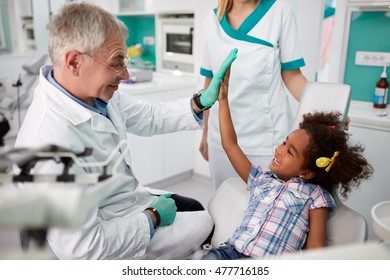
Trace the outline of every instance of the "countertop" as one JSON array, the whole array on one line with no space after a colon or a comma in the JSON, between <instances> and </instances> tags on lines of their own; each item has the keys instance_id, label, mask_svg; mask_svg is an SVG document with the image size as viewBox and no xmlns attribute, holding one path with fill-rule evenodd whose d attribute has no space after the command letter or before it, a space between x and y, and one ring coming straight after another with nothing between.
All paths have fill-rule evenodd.
<instances>
[{"instance_id":1,"label":"countertop","mask_svg":"<svg viewBox=\"0 0 390 280\"><path fill-rule=\"evenodd\" d=\"M188 88L191 87L195 89L196 81L194 76L184 75L180 76L176 76L170 73L153 72L153 77L152 81L148 82L130 83L131 84L124 83L120 83L119 90L125 91L130 93L134 95L148 93L159 92L168 90L172 90L184 88Z\"/></svg>"},{"instance_id":2,"label":"countertop","mask_svg":"<svg viewBox=\"0 0 390 280\"><path fill-rule=\"evenodd\" d=\"M374 108L372 102L367 102L352 100L350 105L349 114L348 114L351 120L351 126L361 127L385 131L390 131L390 108L389 104L386 109L378 109ZM386 114L387 111L387 115L383 116L378 116L382 114Z\"/></svg>"}]
</instances>

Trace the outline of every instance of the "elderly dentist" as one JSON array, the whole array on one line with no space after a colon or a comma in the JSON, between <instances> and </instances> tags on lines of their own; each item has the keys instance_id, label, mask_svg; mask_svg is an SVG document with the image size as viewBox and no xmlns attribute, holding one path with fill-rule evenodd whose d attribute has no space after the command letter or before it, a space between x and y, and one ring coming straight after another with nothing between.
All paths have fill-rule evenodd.
<instances>
[{"instance_id":1,"label":"elderly dentist","mask_svg":"<svg viewBox=\"0 0 390 280\"><path fill-rule=\"evenodd\" d=\"M220 82L226 70L236 57L236 49L230 53L208 90L187 99L158 105L135 100L129 95L117 91L120 81L128 78L125 40L128 33L126 26L106 11L92 4L80 3L65 4L49 24L49 49L53 66L49 65L42 67L38 85L35 91L33 100L16 140L16 147L39 147L50 143L81 152L86 146L93 149L92 155L79 160L92 163L104 161L122 139L127 139L127 133L148 136L182 130L190 130L199 129L202 122L203 111L213 105L217 98ZM164 259L183 258L201 245L209 235L213 226L213 221L206 211L200 209L197 201L176 195L167 195L155 196L147 189L140 185L132 170L130 159L127 155L119 167L122 180L117 180L118 184L108 186L111 190L110 194L98 204L79 229L50 228L47 238L50 247L59 259ZM35 172L56 172L62 168L52 162L45 162L36 167ZM72 172L77 173L103 172L101 168L95 167L83 168L74 166ZM121 158L123 151L116 151L115 159Z\"/></svg>"}]
</instances>

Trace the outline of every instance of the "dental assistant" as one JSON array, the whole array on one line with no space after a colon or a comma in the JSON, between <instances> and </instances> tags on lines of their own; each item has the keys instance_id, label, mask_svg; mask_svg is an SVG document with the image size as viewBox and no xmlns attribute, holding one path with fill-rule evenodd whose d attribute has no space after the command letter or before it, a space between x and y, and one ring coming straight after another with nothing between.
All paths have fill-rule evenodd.
<instances>
[{"instance_id":1,"label":"dental assistant","mask_svg":"<svg viewBox=\"0 0 390 280\"><path fill-rule=\"evenodd\" d=\"M119 158L120 163L117 167L118 174L114 183L106 187L110 189L107 196L94 209L77 229L58 228L49 229L47 241L54 254L60 259L176 259L184 258L199 247L209 235L213 226L212 219L196 200L172 194L156 196L157 192L140 185L132 169L131 158L125 147L121 147L119 151L115 149L121 141L127 139L127 133L145 136L174 132L180 130L194 130L200 128L205 103L198 100L198 95L168 103L156 104L136 100L129 95L118 91L120 81L129 77L127 70L128 59L125 41L128 35L128 28L114 16L102 9L92 4L72 2L63 6L58 14L54 16L49 24L49 50L53 65L47 65L41 68L38 86L35 90L33 99L16 140L16 147L34 148L54 144L80 153L87 147L92 148L92 155L78 159L86 163L90 163L92 167L80 167L73 164L70 174L104 173L102 167L94 167L94 163L103 162L115 151L114 157L107 171L110 172ZM55 174L62 171L62 166L52 161L38 163L33 172ZM216 101L221 78L213 79L214 86L200 96L209 101L207 105L212 105ZM221 77L235 57L235 53L231 53L221 70ZM90 186L71 185L69 182L68 187L94 187ZM153 172L153 162L149 171ZM65 205L73 201L64 201Z\"/></svg>"},{"instance_id":2,"label":"dental assistant","mask_svg":"<svg viewBox=\"0 0 390 280\"><path fill-rule=\"evenodd\" d=\"M231 67L229 86L229 102L231 113L239 144L244 152L253 163L264 167L268 166L277 145L281 143L289 133L293 118L287 95L291 93L295 99L299 101L307 80L299 69L305 65L299 46L298 36L295 18L290 6L284 1L280 0L219 0L218 8L209 12L204 21L203 31L204 37L203 44L203 50L200 74L206 78L204 88L208 88L210 82L223 59L232 48L238 48L238 58ZM218 118L218 103L205 114L203 134L199 150L204 158L209 161L210 172L214 187L218 188L226 179L238 176L231 165L221 145Z\"/></svg>"}]
</instances>

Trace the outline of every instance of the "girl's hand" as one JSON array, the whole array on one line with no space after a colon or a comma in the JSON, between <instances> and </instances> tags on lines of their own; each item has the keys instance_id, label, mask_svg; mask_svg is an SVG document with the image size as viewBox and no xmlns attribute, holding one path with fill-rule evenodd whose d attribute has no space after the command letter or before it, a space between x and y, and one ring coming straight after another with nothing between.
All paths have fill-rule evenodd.
<instances>
[{"instance_id":1,"label":"girl's hand","mask_svg":"<svg viewBox=\"0 0 390 280\"><path fill-rule=\"evenodd\" d=\"M207 107L211 107L217 100L220 87L223 78L230 66L237 57L237 55L238 49L236 48L232 50L231 51L220 67L218 71L212 79L208 88L204 91L200 97L200 101L203 106Z\"/></svg>"},{"instance_id":2,"label":"girl's hand","mask_svg":"<svg viewBox=\"0 0 390 280\"><path fill-rule=\"evenodd\" d=\"M230 66L225 73L223 80L221 82L219 90L219 94L218 98L219 102L223 100L228 99L228 90L230 74L230 68L231 70Z\"/></svg>"}]
</instances>

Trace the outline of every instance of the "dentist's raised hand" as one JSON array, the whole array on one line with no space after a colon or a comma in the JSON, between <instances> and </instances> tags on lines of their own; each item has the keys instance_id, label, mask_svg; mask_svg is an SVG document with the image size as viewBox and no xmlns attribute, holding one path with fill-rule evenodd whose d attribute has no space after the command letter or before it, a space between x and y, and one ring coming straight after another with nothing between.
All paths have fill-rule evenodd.
<instances>
[{"instance_id":1,"label":"dentist's raised hand","mask_svg":"<svg viewBox=\"0 0 390 280\"><path fill-rule=\"evenodd\" d=\"M230 52L228 56L224 61L217 72L212 79L210 84L207 90L203 91L200 97L200 101L203 106L206 107L210 107L217 101L221 82L224 77L225 73L232 63L237 57L237 55L238 49L236 48Z\"/></svg>"}]
</instances>

